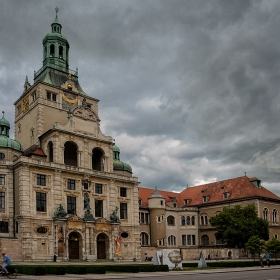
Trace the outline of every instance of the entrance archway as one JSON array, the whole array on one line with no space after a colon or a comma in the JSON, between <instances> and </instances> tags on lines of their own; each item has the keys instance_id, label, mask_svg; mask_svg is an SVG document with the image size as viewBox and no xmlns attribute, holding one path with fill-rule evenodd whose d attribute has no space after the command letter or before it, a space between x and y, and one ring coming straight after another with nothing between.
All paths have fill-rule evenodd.
<instances>
[{"instance_id":1,"label":"entrance archway","mask_svg":"<svg viewBox=\"0 0 280 280\"><path fill-rule=\"evenodd\" d=\"M70 259L79 259L80 257L80 235L76 232L71 232L69 236L68 243L69 260Z\"/></svg>"},{"instance_id":2,"label":"entrance archway","mask_svg":"<svg viewBox=\"0 0 280 280\"><path fill-rule=\"evenodd\" d=\"M106 259L106 254L108 250L108 244L109 244L107 235L103 233L100 233L97 237L97 259Z\"/></svg>"}]
</instances>

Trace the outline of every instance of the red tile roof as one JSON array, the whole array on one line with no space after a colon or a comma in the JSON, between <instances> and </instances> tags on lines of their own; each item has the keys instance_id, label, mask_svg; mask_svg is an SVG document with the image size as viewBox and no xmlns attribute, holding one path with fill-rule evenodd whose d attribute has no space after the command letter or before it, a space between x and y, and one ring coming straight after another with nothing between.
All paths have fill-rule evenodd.
<instances>
[{"instance_id":1,"label":"red tile roof","mask_svg":"<svg viewBox=\"0 0 280 280\"><path fill-rule=\"evenodd\" d=\"M190 200L188 206L197 206L203 204L203 196L208 197L207 203L220 203L226 201L237 200L257 197L260 198L271 199L280 201L280 197L279 197L265 188L261 187L259 188L252 183L254 181L261 181L256 178L249 178L246 176L242 177L234 178L221 181L198 186L190 187L185 189L180 193L175 193L166 191L158 190L161 194L165 197L166 201L171 201L170 197L176 197L177 201L177 205L185 205L184 201L187 199ZM142 201L142 206L147 207L148 205L148 197L155 191L152 189L150 189L139 187L139 197ZM229 193L229 199L224 199L224 193Z\"/></svg>"}]
</instances>

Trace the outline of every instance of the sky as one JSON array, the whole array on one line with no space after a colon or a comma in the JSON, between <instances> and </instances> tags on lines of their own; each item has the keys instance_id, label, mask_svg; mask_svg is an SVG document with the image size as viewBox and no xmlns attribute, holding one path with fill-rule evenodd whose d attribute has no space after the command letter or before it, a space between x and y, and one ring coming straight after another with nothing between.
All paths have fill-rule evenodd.
<instances>
[{"instance_id":1,"label":"sky","mask_svg":"<svg viewBox=\"0 0 280 280\"><path fill-rule=\"evenodd\" d=\"M79 82L84 91L92 97L99 99L99 113L101 129L104 134L113 137L121 151L120 158L131 166L142 187L180 192L187 187L243 176L259 178L267 189L280 196L280 131L279 127L280 105L280 1L236 0L95 0L50 0L46 1L30 0L0 0L0 111L5 111L5 117L11 124L11 138L13 138L14 103L22 94L26 75L32 85L34 72L42 67L43 50L42 40L46 34L51 32L51 25L55 18L55 8L59 7L58 18L62 26L62 33L70 43L69 64L71 69L79 68Z\"/></svg>"}]
</instances>

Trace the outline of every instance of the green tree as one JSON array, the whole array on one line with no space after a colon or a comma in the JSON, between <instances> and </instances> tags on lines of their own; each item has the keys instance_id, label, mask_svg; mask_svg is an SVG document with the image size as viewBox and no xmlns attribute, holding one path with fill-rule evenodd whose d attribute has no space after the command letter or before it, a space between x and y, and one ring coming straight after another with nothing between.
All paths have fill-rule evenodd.
<instances>
[{"instance_id":1,"label":"green tree","mask_svg":"<svg viewBox=\"0 0 280 280\"><path fill-rule=\"evenodd\" d=\"M257 216L256 210L254 205L249 205L243 208L239 205L237 205L232 208L226 207L223 208L223 211L215 216L211 217L209 221L211 225L217 229L217 231L215 234L216 238L224 241L231 246L235 246L244 247L246 242L247 242L251 236L257 235L261 239L266 240L270 239L269 238L268 222Z\"/></svg>"},{"instance_id":2,"label":"green tree","mask_svg":"<svg viewBox=\"0 0 280 280\"><path fill-rule=\"evenodd\" d=\"M251 236L248 241L245 245L246 250L250 252L250 253L254 255L254 259L255 261L255 256L257 252L258 256L262 253L263 248L265 244L265 242L260 239L259 236L255 235L253 236Z\"/></svg>"},{"instance_id":3,"label":"green tree","mask_svg":"<svg viewBox=\"0 0 280 280\"><path fill-rule=\"evenodd\" d=\"M280 241L273 237L272 240L268 241L265 245L265 247L267 251L267 252L271 252L275 254L276 258L277 261L277 254L280 250Z\"/></svg>"}]
</instances>

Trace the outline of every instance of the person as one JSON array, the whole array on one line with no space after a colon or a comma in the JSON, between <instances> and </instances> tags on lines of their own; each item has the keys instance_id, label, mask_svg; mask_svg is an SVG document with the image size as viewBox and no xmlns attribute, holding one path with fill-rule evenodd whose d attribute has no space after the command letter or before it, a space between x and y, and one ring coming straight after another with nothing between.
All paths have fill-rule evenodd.
<instances>
[{"instance_id":1,"label":"person","mask_svg":"<svg viewBox=\"0 0 280 280\"><path fill-rule=\"evenodd\" d=\"M267 252L265 255L266 262L269 268L270 266L270 253Z\"/></svg>"},{"instance_id":2,"label":"person","mask_svg":"<svg viewBox=\"0 0 280 280\"><path fill-rule=\"evenodd\" d=\"M7 267L12 264L12 262L10 258L4 253L2 253L3 259L1 263L2 270L7 274L8 274Z\"/></svg>"},{"instance_id":3,"label":"person","mask_svg":"<svg viewBox=\"0 0 280 280\"><path fill-rule=\"evenodd\" d=\"M260 263L261 267L264 267L263 262L263 257L264 256L260 255Z\"/></svg>"}]
</instances>

